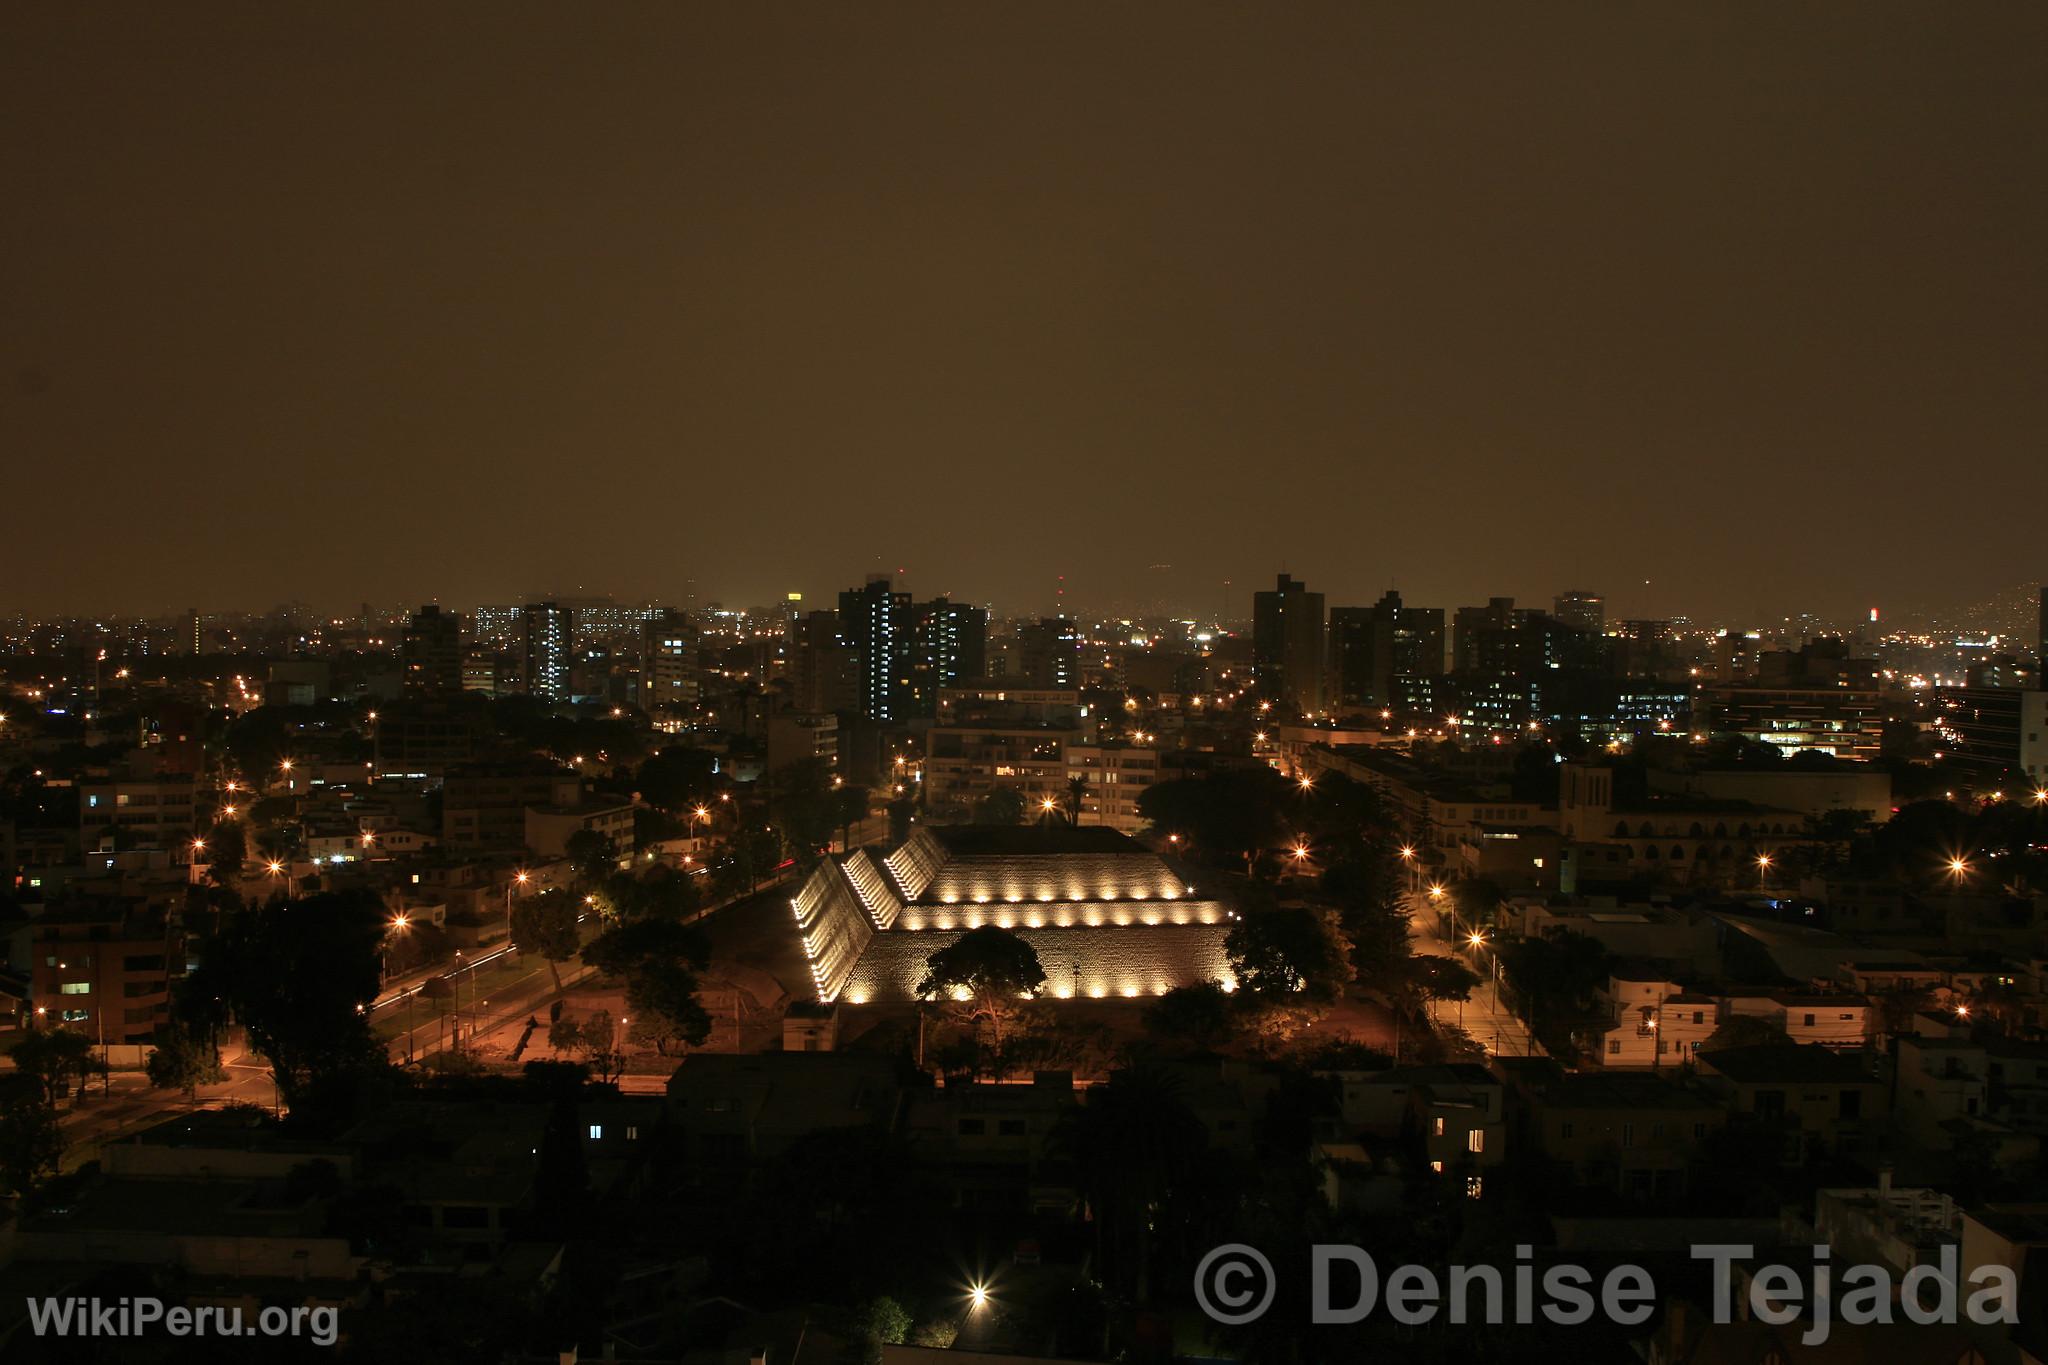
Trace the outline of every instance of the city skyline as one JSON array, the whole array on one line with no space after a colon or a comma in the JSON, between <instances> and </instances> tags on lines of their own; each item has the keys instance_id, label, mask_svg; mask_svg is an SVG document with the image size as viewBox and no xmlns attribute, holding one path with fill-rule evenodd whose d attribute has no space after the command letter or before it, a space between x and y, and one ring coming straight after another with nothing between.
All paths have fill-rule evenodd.
<instances>
[{"instance_id":1,"label":"city skyline","mask_svg":"<svg viewBox=\"0 0 2048 1365\"><path fill-rule=\"evenodd\" d=\"M1420 602L1650 587L1628 614L1723 616L1927 607L1931 568L1966 598L2039 574L2029 516L2039 491L2044 237L2040 11L1990 6L1967 28L1905 5L1861 8L1852 26L1762 8L1677 14L1368 12L1013 11L985 26L935 9L789 23L745 12L623 10L601 25L548 9L494 8L487 45L461 8L240 15L14 10L0 154L17 198L1 425L23 504L70 501L92 474L92 554L60 517L19 520L0 558L12 610L171 610L259 581L316 601L511 599L537 582L605 581L627 595L669 592L686 575L726 601L835 590L848 568L910 569L919 589L1047 611L1060 573L1079 604L1244 597L1281 568L1351 601L1394 587Z\"/></svg>"},{"instance_id":2,"label":"city skyline","mask_svg":"<svg viewBox=\"0 0 2048 1365\"><path fill-rule=\"evenodd\" d=\"M1635 609L1646 597L1601 591L1597 585L1579 584L1520 594L1484 587L1440 597L1425 597L1394 585L1358 594L1323 590L1323 579L1308 584L1328 599L1330 608L1367 606L1387 590L1417 606L1448 608L1480 605L1496 597L1508 597L1519 607L1548 612L1564 596L1588 591L1603 601L1605 621L1662 620L1702 629L1828 629L1988 631L2013 638L2019 647L2038 643L2030 630L2037 595L2048 583L2021 582L1975 600L1936 603L1921 611L1896 611L1885 605L1857 606L1834 612L1805 608L1705 614L1658 602L1657 613ZM297 610L338 621L357 620L365 610L395 620L418 607L431 606L464 614L548 602L746 613L768 610L832 611L841 588L766 591L758 595L718 594L687 582L680 591L637 594L588 585L460 600L426 593L319 603L288 595L275 600L201 601L147 610L36 611L0 602L0 621L180 621L193 609L208 619L253 619ZM1271 587L1275 576L1221 584L1216 591L1179 600L1091 602L1048 595L1042 604L996 602L965 592L930 589L908 574L879 574L917 597L943 597L987 610L994 621L1025 621L1064 614L1085 620L1176 619L1249 628L1255 596Z\"/></svg>"}]
</instances>

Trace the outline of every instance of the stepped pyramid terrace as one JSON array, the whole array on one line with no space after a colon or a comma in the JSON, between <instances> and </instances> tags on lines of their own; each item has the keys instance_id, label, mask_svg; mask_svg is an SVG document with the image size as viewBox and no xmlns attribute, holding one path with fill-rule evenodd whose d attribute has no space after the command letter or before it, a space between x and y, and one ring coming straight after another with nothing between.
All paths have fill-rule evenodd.
<instances>
[{"instance_id":1,"label":"stepped pyramid terrace","mask_svg":"<svg viewBox=\"0 0 2048 1365\"><path fill-rule=\"evenodd\" d=\"M911 1002L930 955L984 924L1012 930L1032 945L1048 977L1042 994L1054 998L1132 998L1162 994L1171 988L1214 980L1232 984L1224 944L1234 913L1226 903L1201 897L1182 871L1122 833L1102 828L964 827L921 827L901 847L882 857L864 848L820 864L791 901L820 1002Z\"/></svg>"}]
</instances>

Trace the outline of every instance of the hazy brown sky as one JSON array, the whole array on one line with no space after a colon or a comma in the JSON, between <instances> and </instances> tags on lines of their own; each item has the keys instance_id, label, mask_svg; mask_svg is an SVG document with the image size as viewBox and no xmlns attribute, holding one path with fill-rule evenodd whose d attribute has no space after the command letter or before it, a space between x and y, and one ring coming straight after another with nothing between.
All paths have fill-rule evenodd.
<instances>
[{"instance_id":1,"label":"hazy brown sky","mask_svg":"<svg viewBox=\"0 0 2048 1365\"><path fill-rule=\"evenodd\" d=\"M912 585L1018 609L1048 608L1057 573L1082 605L1168 596L1215 611L1287 568L1338 599L1369 599L1388 583L1440 604L1588 585L1632 615L1961 600L2042 572L2048 481L2048 5L1813 4L517 5L8 5L0 15L1 611L504 599L551 586L745 601L845 587L871 568L910 568Z\"/></svg>"}]
</instances>

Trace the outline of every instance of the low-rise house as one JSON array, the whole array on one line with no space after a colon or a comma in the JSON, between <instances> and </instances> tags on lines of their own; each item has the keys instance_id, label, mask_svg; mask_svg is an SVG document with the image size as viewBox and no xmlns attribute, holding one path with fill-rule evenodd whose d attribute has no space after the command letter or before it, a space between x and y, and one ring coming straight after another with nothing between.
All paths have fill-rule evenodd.
<instances>
[{"instance_id":1,"label":"low-rise house","mask_svg":"<svg viewBox=\"0 0 2048 1365\"><path fill-rule=\"evenodd\" d=\"M1704 1087L1725 1100L1735 1119L1782 1128L1785 1138L1785 1161L1800 1162L1816 1149L1839 1150L1882 1116L1882 1086L1866 1067L1853 1058L1818 1044L1768 1044L1700 1053L1695 1060Z\"/></svg>"},{"instance_id":2,"label":"low-rise house","mask_svg":"<svg viewBox=\"0 0 2048 1365\"><path fill-rule=\"evenodd\" d=\"M688 1157L703 1166L744 1165L778 1156L801 1138L827 1129L899 1131L905 1098L893 1057L849 1052L786 1052L757 1054L695 1053L684 1060L668 1083L668 1123Z\"/></svg>"},{"instance_id":3,"label":"low-rise house","mask_svg":"<svg viewBox=\"0 0 2048 1365\"><path fill-rule=\"evenodd\" d=\"M1517 1103L1527 1107L1525 1130L1535 1151L1577 1180L1639 1198L1664 1197L1684 1190L1689 1166L1708 1136L1726 1124L1726 1111L1712 1098L1667 1079L1646 1073L1613 1072L1562 1074L1534 1086L1517 1086Z\"/></svg>"}]
</instances>

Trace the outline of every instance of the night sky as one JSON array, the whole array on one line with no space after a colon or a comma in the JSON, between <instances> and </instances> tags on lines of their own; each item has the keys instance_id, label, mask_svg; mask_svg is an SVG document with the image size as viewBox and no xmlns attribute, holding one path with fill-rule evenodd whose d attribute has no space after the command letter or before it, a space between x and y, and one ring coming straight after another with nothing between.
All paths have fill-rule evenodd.
<instances>
[{"instance_id":1,"label":"night sky","mask_svg":"<svg viewBox=\"0 0 2048 1365\"><path fill-rule=\"evenodd\" d=\"M2048 5L1227 5L1156 5L14 5L0 15L0 441L5 452L0 611L220 609L436 598L462 605L577 589L740 604L831 593L877 568L1008 611L1048 610L1059 573L1075 606L1243 611L1283 567L1339 600L1369 600L1391 582L1426 604L1604 589L1618 614L1708 614L1956 603L2040 574L2048 472Z\"/></svg>"}]
</instances>

